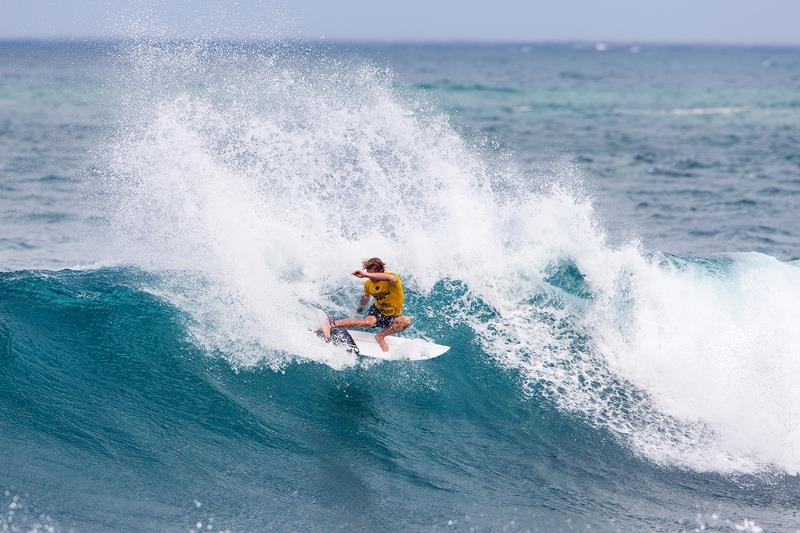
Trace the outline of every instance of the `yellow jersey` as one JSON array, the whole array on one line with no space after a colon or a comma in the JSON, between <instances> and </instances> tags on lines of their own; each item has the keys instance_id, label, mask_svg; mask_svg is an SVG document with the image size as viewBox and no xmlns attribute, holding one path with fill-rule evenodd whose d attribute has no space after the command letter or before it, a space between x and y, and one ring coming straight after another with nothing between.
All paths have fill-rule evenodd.
<instances>
[{"instance_id":1,"label":"yellow jersey","mask_svg":"<svg viewBox=\"0 0 800 533\"><path fill-rule=\"evenodd\" d=\"M385 274L391 274L397 279L396 283L392 283L388 281L373 281L369 279L364 282L364 291L374 298L375 302L374 304L380 313L386 316L398 316L402 314L404 301L404 292L402 282L400 278L396 273L390 272L385 272Z\"/></svg>"}]
</instances>

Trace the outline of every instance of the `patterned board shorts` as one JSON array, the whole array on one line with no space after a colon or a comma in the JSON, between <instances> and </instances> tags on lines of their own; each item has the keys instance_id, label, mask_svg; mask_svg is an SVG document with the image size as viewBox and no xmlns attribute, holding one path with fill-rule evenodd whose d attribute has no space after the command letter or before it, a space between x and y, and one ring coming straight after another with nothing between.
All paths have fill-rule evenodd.
<instances>
[{"instance_id":1,"label":"patterned board shorts","mask_svg":"<svg viewBox=\"0 0 800 533\"><path fill-rule=\"evenodd\" d=\"M388 328L398 316L390 316L384 315L373 305L372 305L365 316L374 316L376 319L376 323L374 327L378 327L384 329Z\"/></svg>"}]
</instances>

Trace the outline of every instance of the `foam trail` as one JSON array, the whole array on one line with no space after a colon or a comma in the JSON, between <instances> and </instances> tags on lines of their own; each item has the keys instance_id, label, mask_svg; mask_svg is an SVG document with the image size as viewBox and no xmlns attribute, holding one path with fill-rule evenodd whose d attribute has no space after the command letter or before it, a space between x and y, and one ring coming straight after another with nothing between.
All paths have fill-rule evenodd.
<instances>
[{"instance_id":1,"label":"foam trail","mask_svg":"<svg viewBox=\"0 0 800 533\"><path fill-rule=\"evenodd\" d=\"M239 367L265 364L278 368L299 358L340 367L354 363L352 357L322 349L307 333L312 304L346 314L359 295L349 273L364 257L378 255L407 277L407 287L422 296L419 313L438 317L443 309L469 324L488 356L519 373L524 389L551 399L557 406L615 434L640 455L661 464L716 471L797 470L800 418L794 353L800 339L793 326L800 313L800 279L797 268L763 256L745 255L702 262L644 254L636 243L610 247L589 200L577 191L575 171L567 166L542 182L483 153L456 133L446 118L395 91L390 73L304 49L141 43L129 49L125 72L134 74L122 88L124 123L110 151L109 190L116 201L108 208L131 262L161 275L160 292L188 314L196 341ZM426 297L454 284L464 288L445 301Z\"/></svg>"}]
</instances>

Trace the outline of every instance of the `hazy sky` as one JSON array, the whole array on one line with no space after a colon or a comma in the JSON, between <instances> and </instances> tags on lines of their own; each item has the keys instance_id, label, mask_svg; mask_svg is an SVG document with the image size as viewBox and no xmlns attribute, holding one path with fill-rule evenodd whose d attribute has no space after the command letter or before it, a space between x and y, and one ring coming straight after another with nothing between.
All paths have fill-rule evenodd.
<instances>
[{"instance_id":1,"label":"hazy sky","mask_svg":"<svg viewBox=\"0 0 800 533\"><path fill-rule=\"evenodd\" d=\"M0 0L0 38L114 37L153 34L174 37L281 38L348 40L404 40L557 41L583 40L590 41L800 44L800 0L382 0Z\"/></svg>"}]
</instances>

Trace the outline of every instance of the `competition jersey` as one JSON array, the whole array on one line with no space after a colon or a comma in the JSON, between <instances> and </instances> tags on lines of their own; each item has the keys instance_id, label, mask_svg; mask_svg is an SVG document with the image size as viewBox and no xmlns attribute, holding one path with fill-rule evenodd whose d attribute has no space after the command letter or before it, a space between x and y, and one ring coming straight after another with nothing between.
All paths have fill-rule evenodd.
<instances>
[{"instance_id":1,"label":"competition jersey","mask_svg":"<svg viewBox=\"0 0 800 533\"><path fill-rule=\"evenodd\" d=\"M376 302L374 304L380 313L386 316L397 316L402 315L404 299L404 292L402 282L400 278L396 273L390 272L384 272L392 275L397 279L396 283L392 283L388 281L373 281L368 279L364 284L364 288L365 292L372 296Z\"/></svg>"}]
</instances>

